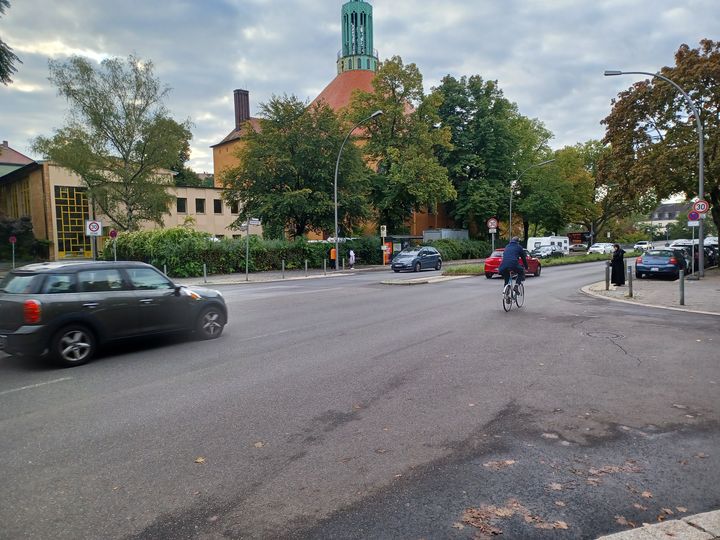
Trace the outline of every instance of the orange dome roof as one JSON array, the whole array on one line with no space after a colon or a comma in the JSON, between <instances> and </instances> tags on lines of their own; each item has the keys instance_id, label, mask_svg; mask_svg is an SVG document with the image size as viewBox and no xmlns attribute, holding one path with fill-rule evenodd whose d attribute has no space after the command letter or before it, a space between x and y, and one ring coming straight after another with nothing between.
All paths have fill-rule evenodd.
<instances>
[{"instance_id":1,"label":"orange dome roof","mask_svg":"<svg viewBox=\"0 0 720 540\"><path fill-rule=\"evenodd\" d=\"M319 95L314 99L313 104L323 101L333 110L337 111L347 106L350 102L353 91L358 90L371 93L374 92L372 82L375 76L375 72L367 70L350 70L342 73L335 77Z\"/></svg>"}]
</instances>

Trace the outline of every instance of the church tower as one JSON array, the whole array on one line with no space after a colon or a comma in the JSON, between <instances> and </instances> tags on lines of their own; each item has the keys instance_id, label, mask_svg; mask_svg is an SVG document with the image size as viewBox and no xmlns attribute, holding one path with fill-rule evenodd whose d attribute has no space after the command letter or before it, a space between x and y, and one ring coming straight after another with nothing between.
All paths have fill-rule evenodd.
<instances>
[{"instance_id":1,"label":"church tower","mask_svg":"<svg viewBox=\"0 0 720 540\"><path fill-rule=\"evenodd\" d=\"M338 52L337 69L338 74L353 70L364 70L376 72L378 67L378 53L373 47L374 34L373 27L373 10L372 5L364 0L351 0L343 4L341 14L342 38L342 49Z\"/></svg>"}]
</instances>

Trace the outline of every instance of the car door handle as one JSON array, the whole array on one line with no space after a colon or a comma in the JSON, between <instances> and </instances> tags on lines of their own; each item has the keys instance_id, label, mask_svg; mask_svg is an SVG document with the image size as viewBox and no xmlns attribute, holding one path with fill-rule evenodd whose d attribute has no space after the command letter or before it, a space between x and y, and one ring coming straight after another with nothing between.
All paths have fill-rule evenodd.
<instances>
[{"instance_id":1,"label":"car door handle","mask_svg":"<svg viewBox=\"0 0 720 540\"><path fill-rule=\"evenodd\" d=\"M95 302L90 302L92 303L85 303L84 302L83 307L91 309L98 307L99 303Z\"/></svg>"},{"instance_id":2,"label":"car door handle","mask_svg":"<svg viewBox=\"0 0 720 540\"><path fill-rule=\"evenodd\" d=\"M149 304L153 303L153 299L149 298L145 298L147 299L141 299L140 302L142 304Z\"/></svg>"}]
</instances>

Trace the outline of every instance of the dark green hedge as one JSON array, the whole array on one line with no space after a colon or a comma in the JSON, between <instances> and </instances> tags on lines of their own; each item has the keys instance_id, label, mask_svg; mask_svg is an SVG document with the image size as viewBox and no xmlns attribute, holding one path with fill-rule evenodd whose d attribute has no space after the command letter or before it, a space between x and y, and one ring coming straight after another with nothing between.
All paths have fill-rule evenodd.
<instances>
[{"instance_id":1,"label":"dark green hedge","mask_svg":"<svg viewBox=\"0 0 720 540\"><path fill-rule=\"evenodd\" d=\"M160 269L166 267L169 275L177 277L194 277L203 275L203 263L207 264L208 274L245 272L245 239L230 239L214 240L206 233L180 227L176 228L122 233L116 238L118 260L137 260L149 263ZM256 236L250 236L249 270L253 272L281 269L283 259L287 270L303 269L306 259L310 268L323 268L323 260L328 260L333 244L326 242L264 240ZM440 240L432 243L441 253L444 260L470 259L486 257L491 249L487 242L477 241ZM364 237L340 243L340 260L347 260L350 248L355 251L357 265L382 264L380 237ZM107 242L102 257L109 260L113 258L113 242Z\"/></svg>"}]
</instances>

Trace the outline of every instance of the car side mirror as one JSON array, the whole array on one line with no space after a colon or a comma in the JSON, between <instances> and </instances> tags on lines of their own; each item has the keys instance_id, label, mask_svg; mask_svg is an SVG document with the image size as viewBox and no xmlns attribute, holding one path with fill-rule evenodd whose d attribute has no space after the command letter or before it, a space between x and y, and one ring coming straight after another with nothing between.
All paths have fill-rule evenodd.
<instances>
[{"instance_id":1,"label":"car side mirror","mask_svg":"<svg viewBox=\"0 0 720 540\"><path fill-rule=\"evenodd\" d=\"M181 285L175 285L174 288L174 295L176 296L180 296L180 292L182 287Z\"/></svg>"}]
</instances>

